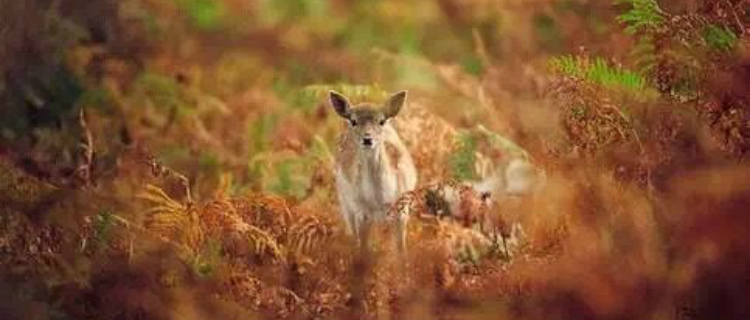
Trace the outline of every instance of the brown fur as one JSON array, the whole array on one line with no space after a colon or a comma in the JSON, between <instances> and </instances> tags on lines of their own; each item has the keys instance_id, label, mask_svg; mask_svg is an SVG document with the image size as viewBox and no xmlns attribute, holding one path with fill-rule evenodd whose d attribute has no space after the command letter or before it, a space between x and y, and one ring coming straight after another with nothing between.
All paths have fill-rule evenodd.
<instances>
[{"instance_id":1,"label":"brown fur","mask_svg":"<svg viewBox=\"0 0 750 320\"><path fill-rule=\"evenodd\" d=\"M403 194L390 209L387 213L387 219L395 223L399 248L403 251L406 249L406 237L408 220L412 217L423 220L445 219L456 222L464 227L469 228L484 221L490 210L490 202L489 198L468 184L449 180L428 185Z\"/></svg>"}]
</instances>

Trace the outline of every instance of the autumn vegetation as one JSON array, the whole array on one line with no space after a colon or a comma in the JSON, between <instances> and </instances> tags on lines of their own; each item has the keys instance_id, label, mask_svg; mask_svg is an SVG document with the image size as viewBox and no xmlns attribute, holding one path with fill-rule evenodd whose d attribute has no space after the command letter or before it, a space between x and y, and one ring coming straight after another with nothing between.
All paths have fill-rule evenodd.
<instances>
[{"instance_id":1,"label":"autumn vegetation","mask_svg":"<svg viewBox=\"0 0 750 320\"><path fill-rule=\"evenodd\" d=\"M750 6L743 0L437 0L433 1L241 0L0 0L0 319L750 319L750 164ZM525 236L511 252L467 238L462 227L448 223L414 222L409 225L409 251L404 260L395 257L389 243L376 240L364 259L344 230L333 180L333 156L342 123L326 100L329 89L339 91L354 101L381 101L397 90L409 90L409 105L444 124L439 134L427 125L401 137L411 146L425 146L413 154L422 182L445 179L474 182L485 177L477 162L500 166L512 158L524 158L546 172L546 186L530 197L494 203L493 213L508 225L522 225Z\"/></svg>"}]
</instances>

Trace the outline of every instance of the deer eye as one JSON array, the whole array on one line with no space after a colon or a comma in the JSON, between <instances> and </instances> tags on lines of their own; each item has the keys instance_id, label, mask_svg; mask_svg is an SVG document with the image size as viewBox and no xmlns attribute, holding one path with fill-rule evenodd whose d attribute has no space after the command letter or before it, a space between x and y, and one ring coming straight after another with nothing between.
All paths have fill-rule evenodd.
<instances>
[{"instance_id":1,"label":"deer eye","mask_svg":"<svg viewBox=\"0 0 750 320\"><path fill-rule=\"evenodd\" d=\"M383 120L380 120L379 124L380 126L384 126L386 122L386 119L381 119Z\"/></svg>"},{"instance_id":2,"label":"deer eye","mask_svg":"<svg viewBox=\"0 0 750 320\"><path fill-rule=\"evenodd\" d=\"M350 121L351 126L356 127L358 124L356 120L352 119Z\"/></svg>"},{"instance_id":3,"label":"deer eye","mask_svg":"<svg viewBox=\"0 0 750 320\"><path fill-rule=\"evenodd\" d=\"M491 193L486 191L484 192L482 192L481 195L480 194L482 200L485 201L489 200L491 196Z\"/></svg>"}]
</instances>

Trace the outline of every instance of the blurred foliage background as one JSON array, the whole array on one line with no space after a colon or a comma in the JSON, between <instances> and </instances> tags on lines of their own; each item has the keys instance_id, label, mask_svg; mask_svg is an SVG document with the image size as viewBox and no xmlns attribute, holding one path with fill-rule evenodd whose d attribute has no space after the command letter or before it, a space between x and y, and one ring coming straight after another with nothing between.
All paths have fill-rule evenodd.
<instances>
[{"instance_id":1,"label":"blurred foliage background","mask_svg":"<svg viewBox=\"0 0 750 320\"><path fill-rule=\"evenodd\" d=\"M747 152L750 147L750 55L748 51L748 2L740 0L445 0L423 1L371 0L51 0L0 0L0 189L2 285L3 319L204 319L249 313L271 317L386 317L529 318L747 318L747 258L728 266L722 254L750 252L727 220L748 221L735 213L747 203ZM498 259L476 262L447 278L419 269L408 290L385 280L388 276L355 273L340 233L330 167L341 122L327 105L325 93L334 88L356 101L381 100L391 92L408 88L411 105L423 106L458 130L457 148L444 165L452 177L465 180L477 179L475 151L516 150L551 172L552 192L522 208L536 214L523 220L531 227L530 260L509 267ZM238 249L226 233L241 234L253 249ZM327 242L331 253L312 255L302 252ZM579 291L574 279L590 271L591 275ZM448 262L435 258L436 271ZM534 276L552 270L560 276ZM354 285L372 277L373 285ZM595 244L578 252L581 243ZM403 291L387 294L389 286Z\"/></svg>"}]
</instances>

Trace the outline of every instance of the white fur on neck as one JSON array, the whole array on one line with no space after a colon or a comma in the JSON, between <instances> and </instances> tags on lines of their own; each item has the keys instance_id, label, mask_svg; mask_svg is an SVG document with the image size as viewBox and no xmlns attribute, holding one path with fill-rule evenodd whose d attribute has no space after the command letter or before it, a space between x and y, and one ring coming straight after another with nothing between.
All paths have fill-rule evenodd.
<instances>
[{"instance_id":1,"label":"white fur on neck","mask_svg":"<svg viewBox=\"0 0 750 320\"><path fill-rule=\"evenodd\" d=\"M390 170L390 161L384 151L384 147L383 143L379 143L373 150L367 150L361 149L358 155L364 161L358 162L359 170L362 175L359 181L358 187L361 204L367 207L371 210L377 213L377 219L384 213L387 203L392 203L395 199L398 189L395 173Z\"/></svg>"}]
</instances>

